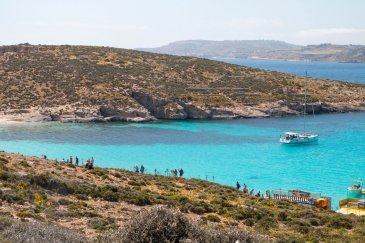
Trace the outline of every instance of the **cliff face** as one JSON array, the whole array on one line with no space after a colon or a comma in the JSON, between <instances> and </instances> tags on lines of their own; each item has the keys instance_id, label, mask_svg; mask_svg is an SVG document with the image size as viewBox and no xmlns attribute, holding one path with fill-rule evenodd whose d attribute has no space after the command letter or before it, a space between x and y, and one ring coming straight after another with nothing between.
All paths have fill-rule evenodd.
<instances>
[{"instance_id":1,"label":"cliff face","mask_svg":"<svg viewBox=\"0 0 365 243\"><path fill-rule=\"evenodd\" d=\"M119 121L135 122L152 121L158 119L226 119L244 117L263 117L299 114L302 110L304 78L276 72L272 72L203 59L155 54L130 50L100 47L76 46L41 46L21 45L0 48L0 120L50 120L88 122ZM309 102L315 106L317 112L360 111L364 110L365 96L365 86L334 81L308 80Z\"/></svg>"}]
</instances>

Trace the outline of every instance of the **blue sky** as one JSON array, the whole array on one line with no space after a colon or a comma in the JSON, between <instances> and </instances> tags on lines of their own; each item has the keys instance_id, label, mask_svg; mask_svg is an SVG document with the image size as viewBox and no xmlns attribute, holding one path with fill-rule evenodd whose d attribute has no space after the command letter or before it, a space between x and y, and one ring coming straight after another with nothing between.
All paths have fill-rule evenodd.
<instances>
[{"instance_id":1,"label":"blue sky","mask_svg":"<svg viewBox=\"0 0 365 243\"><path fill-rule=\"evenodd\" d=\"M281 40L297 44L314 44L325 43L348 44L365 44L365 0L231 0L110 0L0 0L0 21L1 25L0 40L0 45L13 44L28 42L34 44L77 44L122 47L126 48L149 47L154 47L166 44L172 41L194 39L225 40L268 39Z\"/></svg>"}]
</instances>

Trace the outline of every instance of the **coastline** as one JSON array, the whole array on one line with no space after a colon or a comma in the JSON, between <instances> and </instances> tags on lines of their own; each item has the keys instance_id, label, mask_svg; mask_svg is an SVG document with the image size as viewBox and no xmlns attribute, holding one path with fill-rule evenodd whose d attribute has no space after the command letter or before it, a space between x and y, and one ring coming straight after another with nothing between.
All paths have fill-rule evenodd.
<instances>
[{"instance_id":1,"label":"coastline","mask_svg":"<svg viewBox=\"0 0 365 243\"><path fill-rule=\"evenodd\" d=\"M20 222L35 222L42 223L45 229L52 223L59 228L66 228L91 240L112 230L122 229L132 219L144 210L156 207L168 206L178 210L191 221L210 228L245 230L252 233L264 235L268 239L285 240L292 239L323 241L341 229L341 240L354 242L361 237L357 233L363 225L361 218L353 215L342 215L334 212L301 205L284 200L278 200L250 195L234 188L199 179L189 179L177 176L166 176L138 173L120 169L108 169L98 168L88 169L66 163L59 163L55 161L37 157L11 153L0 152L1 190L1 211L10 219ZM352 222L351 227L340 222L348 222ZM306 225L305 232L298 226ZM319 224L321 231L314 235L318 230ZM315 219L318 224L311 224Z\"/></svg>"},{"instance_id":2,"label":"coastline","mask_svg":"<svg viewBox=\"0 0 365 243\"><path fill-rule=\"evenodd\" d=\"M143 107L125 110L102 106L98 107L84 107L81 113L79 109L71 109L65 113L59 112L65 107L35 108L16 110L0 111L0 123L25 122L48 122L55 121L67 123L69 122L82 123L126 122L129 123L136 123L153 122L167 120L223 120L238 119L261 118L272 118L297 116L302 114L302 105L295 103L289 104L283 101L278 102L264 103L253 106L242 106L218 108L202 108L194 107L188 104L181 104L181 109L179 114L169 114L168 110L163 111L162 114L156 114L152 108L148 109ZM360 102L322 103L316 103L308 104L310 112L315 114L338 113L365 112L365 103Z\"/></svg>"}]
</instances>

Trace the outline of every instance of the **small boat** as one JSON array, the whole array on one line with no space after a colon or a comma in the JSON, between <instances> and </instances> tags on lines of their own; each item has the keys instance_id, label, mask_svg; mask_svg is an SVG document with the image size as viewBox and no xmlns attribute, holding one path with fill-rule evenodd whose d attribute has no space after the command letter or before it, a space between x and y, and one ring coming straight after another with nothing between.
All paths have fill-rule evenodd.
<instances>
[{"instance_id":1,"label":"small boat","mask_svg":"<svg viewBox=\"0 0 365 243\"><path fill-rule=\"evenodd\" d=\"M307 133L306 130L306 124L307 100L307 73L306 73L304 85L305 92L304 93L304 103L303 107L304 125L304 130L302 133L294 132L286 132L284 136L280 136L280 140L279 141L283 144L300 144L313 143L318 141L318 135L316 134ZM314 109L313 111L313 116L314 114Z\"/></svg>"},{"instance_id":2,"label":"small boat","mask_svg":"<svg viewBox=\"0 0 365 243\"><path fill-rule=\"evenodd\" d=\"M347 188L349 196L354 197L360 197L364 192L365 194L365 190L363 188L363 181L361 180L353 180L354 184L351 186L350 186Z\"/></svg>"},{"instance_id":3,"label":"small boat","mask_svg":"<svg viewBox=\"0 0 365 243\"><path fill-rule=\"evenodd\" d=\"M287 132L286 131L285 136L280 136L280 142L286 144L300 144L309 143L313 143L318 141L318 135L314 134L305 133Z\"/></svg>"},{"instance_id":4,"label":"small boat","mask_svg":"<svg viewBox=\"0 0 365 243\"><path fill-rule=\"evenodd\" d=\"M365 200L363 199L346 198L339 201L339 210L336 211L336 212L344 214L354 214L360 216L365 216Z\"/></svg>"}]
</instances>

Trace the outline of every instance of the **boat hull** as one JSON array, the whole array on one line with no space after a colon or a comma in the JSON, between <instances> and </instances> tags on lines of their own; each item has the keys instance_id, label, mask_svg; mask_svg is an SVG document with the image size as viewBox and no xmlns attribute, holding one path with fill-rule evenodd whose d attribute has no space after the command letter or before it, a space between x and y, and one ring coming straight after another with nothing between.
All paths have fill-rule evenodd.
<instances>
[{"instance_id":1,"label":"boat hull","mask_svg":"<svg viewBox=\"0 0 365 243\"><path fill-rule=\"evenodd\" d=\"M352 197L358 198L359 197L363 194L363 190L360 186L360 188L355 188L351 186L352 187L348 187L347 189L348 191L348 195Z\"/></svg>"},{"instance_id":2,"label":"boat hull","mask_svg":"<svg viewBox=\"0 0 365 243\"><path fill-rule=\"evenodd\" d=\"M305 144L318 142L318 135L311 135L307 136L300 136L293 138L288 139L287 137L282 137L280 138L280 142L284 144Z\"/></svg>"}]
</instances>

